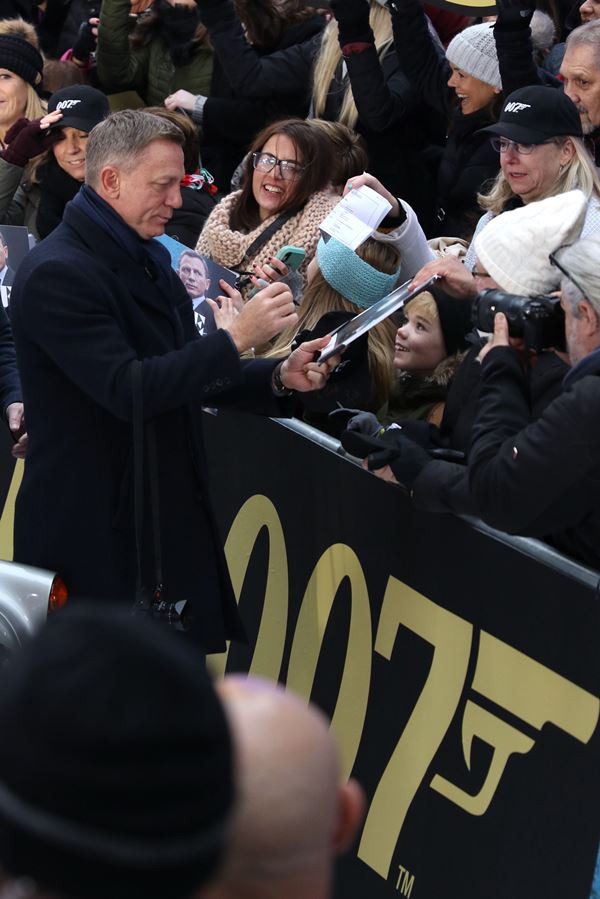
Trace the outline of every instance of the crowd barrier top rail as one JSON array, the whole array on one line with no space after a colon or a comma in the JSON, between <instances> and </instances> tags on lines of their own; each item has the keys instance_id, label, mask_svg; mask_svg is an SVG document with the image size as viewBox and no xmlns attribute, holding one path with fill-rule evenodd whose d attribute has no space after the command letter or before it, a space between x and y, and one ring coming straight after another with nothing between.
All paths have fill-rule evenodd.
<instances>
[{"instance_id":1,"label":"crowd barrier top rail","mask_svg":"<svg viewBox=\"0 0 600 899\"><path fill-rule=\"evenodd\" d=\"M464 515L460 517L476 530L482 532L551 568L576 580L580 583L594 590L600 599L600 571L594 570L567 556L542 541L532 538L511 535L491 527L476 517ZM342 458L348 462L357 466L361 466L361 460L348 454L338 440L306 423L296 419L274 418L273 421Z\"/></svg>"}]
</instances>

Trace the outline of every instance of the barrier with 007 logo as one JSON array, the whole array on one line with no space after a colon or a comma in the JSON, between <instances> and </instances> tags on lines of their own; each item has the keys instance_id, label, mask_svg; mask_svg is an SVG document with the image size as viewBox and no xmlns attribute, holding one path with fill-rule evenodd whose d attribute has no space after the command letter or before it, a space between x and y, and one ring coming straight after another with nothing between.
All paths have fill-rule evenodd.
<instances>
[{"instance_id":1,"label":"barrier with 007 logo","mask_svg":"<svg viewBox=\"0 0 600 899\"><path fill-rule=\"evenodd\" d=\"M305 427L249 416L224 413L204 419L216 512L240 609L249 637L249 646L233 645L227 655L211 659L216 671L248 671L281 681L324 708L341 743L345 774L357 777L368 792L369 810L354 850L338 864L337 899L382 899L386 897L486 899L588 899L598 846L600 796L598 767L600 688L598 573L573 563L536 541L508 537L453 516L434 516L417 513L402 490L383 483L335 453L336 444Z\"/></svg>"}]
</instances>

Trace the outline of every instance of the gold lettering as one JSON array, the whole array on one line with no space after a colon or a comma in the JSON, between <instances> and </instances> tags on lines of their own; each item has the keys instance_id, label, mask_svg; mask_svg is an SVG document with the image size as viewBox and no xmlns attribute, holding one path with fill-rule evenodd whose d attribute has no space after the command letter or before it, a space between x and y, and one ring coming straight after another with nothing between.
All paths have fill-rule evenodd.
<instances>
[{"instance_id":1,"label":"gold lettering","mask_svg":"<svg viewBox=\"0 0 600 899\"><path fill-rule=\"evenodd\" d=\"M533 746L535 741L526 736L518 730L469 700L466 705L462 724L463 750L467 766L470 770L472 741L475 735L495 748L488 773L483 785L476 795L469 794L437 774L432 779L431 788L435 790L473 815L483 815L488 809L509 759L513 753L527 753Z\"/></svg>"},{"instance_id":2,"label":"gold lettering","mask_svg":"<svg viewBox=\"0 0 600 899\"><path fill-rule=\"evenodd\" d=\"M552 723L581 742L587 743L596 729L600 710L600 700L555 672L487 633L482 631L476 669L472 685L473 690L486 697L538 730L548 723ZM465 792L438 774L431 780L431 787L473 815L483 815L489 807L511 755L530 751L535 741L501 719L470 701L466 704L462 727L463 751L467 766L470 769L471 748L474 735L493 747L494 752L487 776L479 792L475 795Z\"/></svg>"},{"instance_id":3,"label":"gold lettering","mask_svg":"<svg viewBox=\"0 0 600 899\"><path fill-rule=\"evenodd\" d=\"M269 554L267 583L257 640L249 673L277 681L280 673L285 643L288 609L288 572L286 546L282 526L276 508L266 496L258 494L249 498L238 512L231 526L225 545L225 554L235 595L239 602L251 555L261 530L266 526L269 536ZM226 653L209 657L209 667L215 677L225 673L229 649Z\"/></svg>"},{"instance_id":4,"label":"gold lettering","mask_svg":"<svg viewBox=\"0 0 600 899\"><path fill-rule=\"evenodd\" d=\"M377 631L375 650L390 660L398 629L401 625L408 628L435 648L428 677L414 709L376 789L365 824L358 852L359 857L384 878L387 879L394 850L407 814L419 786L447 731L457 708L466 676L472 638L472 624L442 608L394 578L389 577Z\"/></svg>"},{"instance_id":5,"label":"gold lettering","mask_svg":"<svg viewBox=\"0 0 600 899\"><path fill-rule=\"evenodd\" d=\"M297 623L290 656L287 686L309 701L325 631L337 592L344 578L348 577L351 585L351 606L349 635L339 693L332 719L332 728L340 742L343 776L349 777L355 762L364 724L369 694L372 654L372 633L370 607L367 586L359 560L351 548L343 544L335 544L327 549L318 561L306 588Z\"/></svg>"}]
</instances>

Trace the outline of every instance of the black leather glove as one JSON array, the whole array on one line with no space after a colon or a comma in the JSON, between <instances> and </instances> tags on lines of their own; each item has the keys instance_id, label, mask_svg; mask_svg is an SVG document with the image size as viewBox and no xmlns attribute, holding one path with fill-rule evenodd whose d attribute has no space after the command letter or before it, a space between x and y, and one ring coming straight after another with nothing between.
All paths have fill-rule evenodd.
<instances>
[{"instance_id":1,"label":"black leather glove","mask_svg":"<svg viewBox=\"0 0 600 899\"><path fill-rule=\"evenodd\" d=\"M366 434L351 427L352 421L341 436L342 446L350 453L360 458L367 458L369 470L375 470L389 465L394 475L399 482L410 490L423 467L431 461L430 453L404 435L401 428L393 425L376 436Z\"/></svg>"},{"instance_id":2,"label":"black leather glove","mask_svg":"<svg viewBox=\"0 0 600 899\"><path fill-rule=\"evenodd\" d=\"M21 118L9 129L5 136L5 141L8 145L1 155L6 162L21 167L25 167L29 160L41 154L54 143L62 138L60 130L51 132L47 129L41 130L40 125L40 119L35 119L30 121L25 118Z\"/></svg>"},{"instance_id":3,"label":"black leather glove","mask_svg":"<svg viewBox=\"0 0 600 899\"><path fill-rule=\"evenodd\" d=\"M76 40L72 49L72 53L73 57L81 62L86 62L91 54L96 48L97 39L92 32L92 26L87 22L83 22L80 26Z\"/></svg>"},{"instance_id":4,"label":"black leather glove","mask_svg":"<svg viewBox=\"0 0 600 899\"><path fill-rule=\"evenodd\" d=\"M351 43L374 43L374 37L369 21L370 4L362 0L330 0L330 7L338 23L339 31L339 42L341 47Z\"/></svg>"}]
</instances>

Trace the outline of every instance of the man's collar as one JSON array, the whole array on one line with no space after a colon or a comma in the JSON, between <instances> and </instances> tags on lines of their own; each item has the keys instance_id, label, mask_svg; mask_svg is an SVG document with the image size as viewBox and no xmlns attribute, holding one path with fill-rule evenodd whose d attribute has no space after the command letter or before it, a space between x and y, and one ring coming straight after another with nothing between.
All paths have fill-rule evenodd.
<instances>
[{"instance_id":1,"label":"man's collar","mask_svg":"<svg viewBox=\"0 0 600 899\"><path fill-rule=\"evenodd\" d=\"M600 375L600 346L588 354L569 370L563 381L563 389L570 387L579 380L588 375Z\"/></svg>"}]
</instances>

